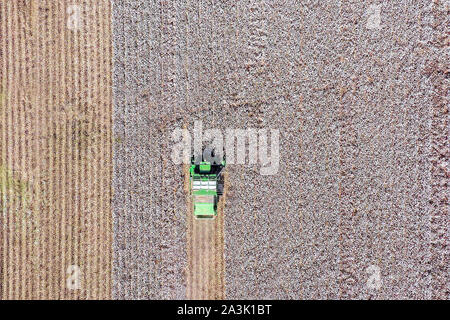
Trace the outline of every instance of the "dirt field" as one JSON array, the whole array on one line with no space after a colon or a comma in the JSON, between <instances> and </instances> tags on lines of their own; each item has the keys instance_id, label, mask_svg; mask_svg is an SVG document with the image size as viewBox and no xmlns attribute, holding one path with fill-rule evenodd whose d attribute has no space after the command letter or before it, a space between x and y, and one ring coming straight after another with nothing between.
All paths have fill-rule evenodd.
<instances>
[{"instance_id":1,"label":"dirt field","mask_svg":"<svg viewBox=\"0 0 450 320\"><path fill-rule=\"evenodd\" d=\"M1 80L0 121L0 211L0 299L62 299L109 298L111 294L111 250L112 228L110 200L111 196L111 116L112 112L111 77L111 49L110 2L105 0L95 2L86 0L31 0L1 0L0 5L0 76ZM77 19L78 7L81 21Z\"/></svg>"}]
</instances>

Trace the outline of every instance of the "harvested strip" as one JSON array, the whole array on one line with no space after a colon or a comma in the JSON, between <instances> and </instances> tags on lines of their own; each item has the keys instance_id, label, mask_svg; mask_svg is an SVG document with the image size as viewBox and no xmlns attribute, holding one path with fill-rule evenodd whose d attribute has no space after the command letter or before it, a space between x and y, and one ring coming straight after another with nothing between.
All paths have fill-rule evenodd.
<instances>
[{"instance_id":1,"label":"harvested strip","mask_svg":"<svg viewBox=\"0 0 450 320\"><path fill-rule=\"evenodd\" d=\"M21 1L6 0L0 2L0 25L2 37L0 43L1 96L0 119L1 130L0 145L0 197L2 213L0 219L0 267L1 299L49 299L110 298L111 232L111 214L109 205L111 197L111 119L112 107L110 90L111 78L111 49L110 36L105 37L110 31L110 3L105 0L96 3L80 0L69 3L63 0ZM80 30L72 29L73 12L80 8L82 23Z\"/></svg>"}]
</instances>

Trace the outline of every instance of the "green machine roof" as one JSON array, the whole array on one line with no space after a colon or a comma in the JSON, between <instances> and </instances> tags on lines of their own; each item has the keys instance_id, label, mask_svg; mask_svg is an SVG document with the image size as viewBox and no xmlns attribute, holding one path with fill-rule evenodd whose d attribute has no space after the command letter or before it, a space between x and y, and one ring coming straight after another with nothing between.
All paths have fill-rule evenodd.
<instances>
[{"instance_id":1,"label":"green machine roof","mask_svg":"<svg viewBox=\"0 0 450 320\"><path fill-rule=\"evenodd\" d=\"M199 216L214 216L215 214L214 208L214 204L212 203L196 203L194 206L194 215Z\"/></svg>"},{"instance_id":2,"label":"green machine roof","mask_svg":"<svg viewBox=\"0 0 450 320\"><path fill-rule=\"evenodd\" d=\"M208 162L202 162L201 164L200 162L199 169L201 173L207 173L211 171L211 164Z\"/></svg>"}]
</instances>

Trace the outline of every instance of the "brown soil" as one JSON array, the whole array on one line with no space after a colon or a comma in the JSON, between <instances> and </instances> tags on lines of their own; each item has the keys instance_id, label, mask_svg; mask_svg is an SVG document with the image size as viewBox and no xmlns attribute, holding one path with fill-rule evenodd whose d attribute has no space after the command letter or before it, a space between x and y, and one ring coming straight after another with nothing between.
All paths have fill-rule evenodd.
<instances>
[{"instance_id":1,"label":"brown soil","mask_svg":"<svg viewBox=\"0 0 450 320\"><path fill-rule=\"evenodd\" d=\"M0 191L0 299L85 299L110 298L111 286L111 243L112 237L110 201L111 197L111 56L110 1L104 0L94 2L85 0L59 1L50 0L30 1L5 0L0 2ZM82 23L79 31L68 28L67 20L71 14L67 10L69 5L80 5ZM69 281L68 267L76 265L80 271L80 288L75 290Z\"/></svg>"}]
</instances>

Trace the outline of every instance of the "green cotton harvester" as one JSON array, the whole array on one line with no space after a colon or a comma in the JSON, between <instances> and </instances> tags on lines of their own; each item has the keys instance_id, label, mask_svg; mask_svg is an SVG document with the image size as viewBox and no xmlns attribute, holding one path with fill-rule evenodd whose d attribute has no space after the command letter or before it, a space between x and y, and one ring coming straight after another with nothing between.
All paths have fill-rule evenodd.
<instances>
[{"instance_id":1,"label":"green cotton harvester","mask_svg":"<svg viewBox=\"0 0 450 320\"><path fill-rule=\"evenodd\" d=\"M198 219L213 219L217 214L217 206L220 198L223 194L224 184L224 179L222 171L226 164L224 156L223 158L219 155L215 155L214 149L206 148L201 155L193 156L191 160L190 173L190 190L192 198L194 216Z\"/></svg>"}]
</instances>

